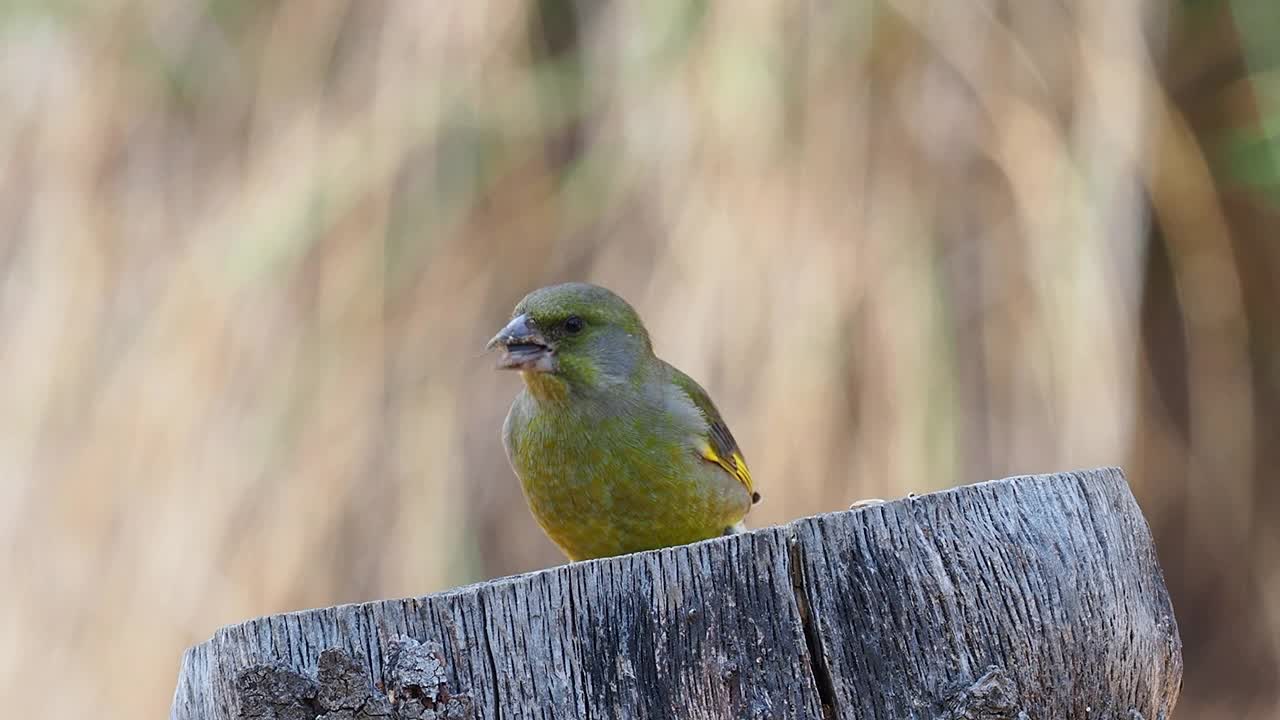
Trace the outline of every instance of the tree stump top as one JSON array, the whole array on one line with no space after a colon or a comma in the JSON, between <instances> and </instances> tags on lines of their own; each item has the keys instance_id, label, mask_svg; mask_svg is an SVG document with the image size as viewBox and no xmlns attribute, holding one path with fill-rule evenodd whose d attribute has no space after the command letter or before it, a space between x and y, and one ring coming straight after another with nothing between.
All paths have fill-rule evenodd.
<instances>
[{"instance_id":1,"label":"tree stump top","mask_svg":"<svg viewBox=\"0 0 1280 720\"><path fill-rule=\"evenodd\" d=\"M850 718L960 720L1079 718L1168 719L1182 683L1181 643L1149 530L1119 468L1089 471L1009 478L803 519L784 525L674 548L567 565L429 595L269 616L223 628L184 655L171 720L423 718L584 718Z\"/></svg>"}]
</instances>

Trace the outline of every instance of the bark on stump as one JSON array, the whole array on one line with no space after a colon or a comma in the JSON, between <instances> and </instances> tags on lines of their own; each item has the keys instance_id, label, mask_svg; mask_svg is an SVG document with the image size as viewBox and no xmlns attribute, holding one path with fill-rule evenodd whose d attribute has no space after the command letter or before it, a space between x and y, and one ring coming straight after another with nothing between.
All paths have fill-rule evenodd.
<instances>
[{"instance_id":1,"label":"bark on stump","mask_svg":"<svg viewBox=\"0 0 1280 720\"><path fill-rule=\"evenodd\" d=\"M426 596L263 617L223 629L185 654L171 713L172 720L444 718L620 718L850 718L956 720L1103 718L1155 720L1169 718L1182 682L1181 643L1149 530L1119 468L1005 479L804 519L781 526L674 548L564 566Z\"/></svg>"}]
</instances>

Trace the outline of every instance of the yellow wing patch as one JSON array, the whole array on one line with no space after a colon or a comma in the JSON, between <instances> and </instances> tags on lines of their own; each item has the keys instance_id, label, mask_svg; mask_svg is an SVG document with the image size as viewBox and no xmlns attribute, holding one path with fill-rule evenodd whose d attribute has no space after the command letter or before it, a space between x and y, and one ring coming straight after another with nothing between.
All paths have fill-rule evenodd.
<instances>
[{"instance_id":1,"label":"yellow wing patch","mask_svg":"<svg viewBox=\"0 0 1280 720\"><path fill-rule=\"evenodd\" d=\"M728 459L721 457L710 444L704 442L701 449L701 457L718 465L737 478L747 489L751 496L753 504L759 501L760 497L754 490L750 472L741 453L737 450L733 451Z\"/></svg>"}]
</instances>

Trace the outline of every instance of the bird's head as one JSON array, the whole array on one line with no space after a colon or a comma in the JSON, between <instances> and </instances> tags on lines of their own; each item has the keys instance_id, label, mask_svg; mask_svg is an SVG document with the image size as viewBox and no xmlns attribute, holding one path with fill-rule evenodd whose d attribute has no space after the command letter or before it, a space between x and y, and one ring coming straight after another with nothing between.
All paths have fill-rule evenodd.
<instances>
[{"instance_id":1,"label":"bird's head","mask_svg":"<svg viewBox=\"0 0 1280 720\"><path fill-rule=\"evenodd\" d=\"M584 283L567 283L536 289L518 303L509 322L488 344L487 348L501 347L504 351L498 368L519 370L531 388L552 378L571 387L594 388L624 381L630 377L640 362L652 356L652 347L647 333L636 311L619 296L604 288Z\"/></svg>"}]
</instances>

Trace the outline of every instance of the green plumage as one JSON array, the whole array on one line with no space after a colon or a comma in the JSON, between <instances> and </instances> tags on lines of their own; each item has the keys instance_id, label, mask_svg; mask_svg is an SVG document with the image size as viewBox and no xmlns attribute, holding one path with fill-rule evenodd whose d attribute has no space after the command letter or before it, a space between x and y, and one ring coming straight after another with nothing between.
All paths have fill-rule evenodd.
<instances>
[{"instance_id":1,"label":"green plumage","mask_svg":"<svg viewBox=\"0 0 1280 720\"><path fill-rule=\"evenodd\" d=\"M494 341L507 349L504 367L521 370L526 385L514 401L503 429L504 446L536 519L551 539L574 561L687 543L723 534L741 521L752 504L753 493L742 454L711 400L697 383L653 354L648 335L635 311L620 298L601 287L574 283L536 290L518 304L511 323Z\"/></svg>"}]
</instances>

